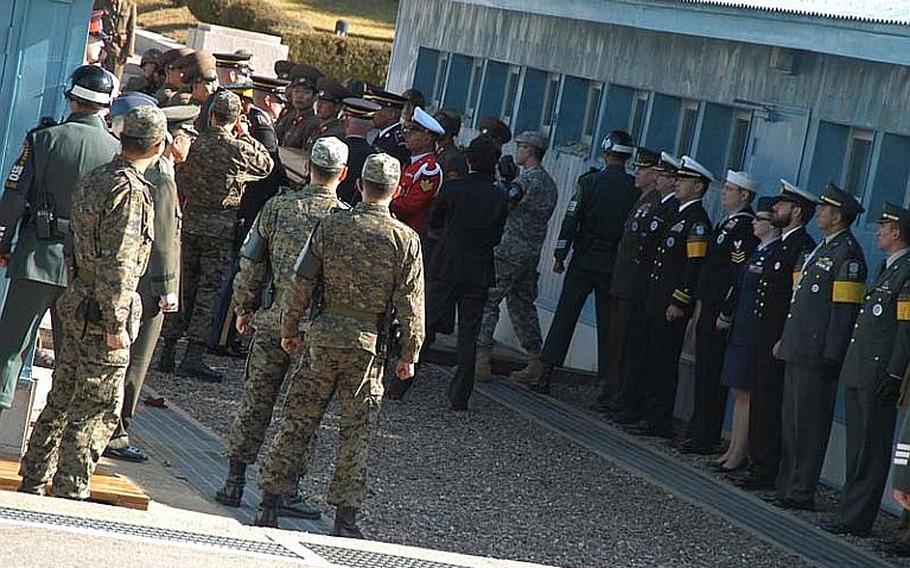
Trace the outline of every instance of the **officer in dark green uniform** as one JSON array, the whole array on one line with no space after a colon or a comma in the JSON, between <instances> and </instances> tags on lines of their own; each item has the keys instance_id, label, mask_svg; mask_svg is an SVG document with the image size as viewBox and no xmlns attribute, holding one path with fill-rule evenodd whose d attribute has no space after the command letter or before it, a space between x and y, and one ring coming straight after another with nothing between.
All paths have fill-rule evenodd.
<instances>
[{"instance_id":1,"label":"officer in dark green uniform","mask_svg":"<svg viewBox=\"0 0 910 568\"><path fill-rule=\"evenodd\" d=\"M537 384L530 387L533 391L546 394L549 390L553 368L563 363L571 341L579 315L589 295L594 291L597 325L598 347L598 371L604 379L607 367L608 308L610 285L617 247L622 236L625 220L639 196L634 185L634 180L625 170L625 164L634 152L633 142L628 132L614 131L607 135L602 142L603 158L606 165L603 170L590 172L579 177L574 195L568 206L554 252L554 273L566 273L556 312L540 356L545 368ZM564 265L571 249L573 253L568 271Z\"/></svg>"},{"instance_id":2,"label":"officer in dark green uniform","mask_svg":"<svg viewBox=\"0 0 910 568\"><path fill-rule=\"evenodd\" d=\"M85 173L112 160L119 150L118 141L108 133L99 112L110 105L114 84L109 74L98 66L81 66L72 73L66 94L71 114L63 124L33 129L27 136L20 156L11 168L0 205L0 266L6 266L9 287L0 322L0 408L10 408L26 351L34 339L41 318L67 286L69 278L64 248L69 238L70 199L80 177ZM54 324L55 342L59 350L59 326ZM19 237L14 250L12 245L18 225ZM30 212L23 218L26 208Z\"/></svg>"},{"instance_id":3,"label":"officer in dark green uniform","mask_svg":"<svg viewBox=\"0 0 910 568\"><path fill-rule=\"evenodd\" d=\"M877 515L889 470L896 415L896 407L903 379L910 357L910 253L910 211L886 202L878 222L877 246L886 256L867 288L840 374L844 385L846 441L846 477L841 508L835 521L824 526L829 532L862 536L867 535Z\"/></svg>"},{"instance_id":4,"label":"officer in dark green uniform","mask_svg":"<svg viewBox=\"0 0 910 568\"><path fill-rule=\"evenodd\" d=\"M832 184L828 184L820 195L816 216L819 227L825 237L807 258L796 283L788 315L781 337L774 349L774 355L786 363L782 409L782 451L780 469L777 479L775 505L785 508L814 510L814 496L828 444L837 392L837 380L857 314L864 298L863 288L866 277L866 266L862 251L849 227L863 208L856 199Z\"/></svg>"}]
</instances>

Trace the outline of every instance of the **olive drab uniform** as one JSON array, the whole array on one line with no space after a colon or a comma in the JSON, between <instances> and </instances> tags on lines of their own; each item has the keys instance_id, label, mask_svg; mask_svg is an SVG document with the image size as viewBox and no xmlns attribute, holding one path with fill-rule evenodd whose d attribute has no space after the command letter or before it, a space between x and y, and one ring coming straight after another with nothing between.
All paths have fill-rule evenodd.
<instances>
[{"instance_id":1,"label":"olive drab uniform","mask_svg":"<svg viewBox=\"0 0 910 568\"><path fill-rule=\"evenodd\" d=\"M313 146L318 139L329 137L335 137L341 140L345 140L345 127L343 119L335 118L319 124L314 128L307 138L303 145L303 149L308 155L312 150Z\"/></svg>"},{"instance_id":2,"label":"olive drab uniform","mask_svg":"<svg viewBox=\"0 0 910 568\"><path fill-rule=\"evenodd\" d=\"M621 165L610 165L599 171L593 171L579 177L575 193L568 206L556 244L554 255L557 261L564 261L572 251L554 318L547 335L540 357L543 363L554 366L563 364L579 316L588 296L594 292L598 342L598 371L603 378L608 366L607 349L609 291L617 248L623 232L624 222L639 196L632 178Z\"/></svg>"},{"instance_id":3,"label":"olive drab uniform","mask_svg":"<svg viewBox=\"0 0 910 568\"><path fill-rule=\"evenodd\" d=\"M179 293L180 243L180 228L181 214L174 174L174 164L168 157L162 157L158 163L146 170L145 177L154 187L151 191L154 210L154 241L151 248L147 269L139 280L137 289L142 303L142 316L138 336L130 346L130 360L124 383L124 398L119 422L108 446L113 449L122 449L130 446L129 431L139 400L142 387L160 334L164 319L159 303L161 296Z\"/></svg>"},{"instance_id":4,"label":"olive drab uniform","mask_svg":"<svg viewBox=\"0 0 910 568\"><path fill-rule=\"evenodd\" d=\"M883 261L867 287L840 375L844 388L846 447L846 479L838 521L856 532L868 531L876 518L891 463L891 452L897 410L894 399L881 394L893 385L896 394L910 361L910 255L905 252L891 262Z\"/></svg>"},{"instance_id":5,"label":"olive drab uniform","mask_svg":"<svg viewBox=\"0 0 910 568\"><path fill-rule=\"evenodd\" d=\"M863 287L866 277L866 265L861 248L848 228L835 235L826 237L806 259L797 281L780 341L778 357L786 363L782 410L782 457L776 484L778 498L801 506L814 507L814 495L826 451L832 423L840 369L863 297Z\"/></svg>"},{"instance_id":6,"label":"olive drab uniform","mask_svg":"<svg viewBox=\"0 0 910 568\"><path fill-rule=\"evenodd\" d=\"M51 307L67 285L68 277L64 250L68 245L71 199L77 183L83 174L110 161L118 153L119 145L116 139L107 133L102 119L96 115L73 112L64 124L34 129L27 135L21 154L10 171L0 205L0 252L9 255L18 224L19 237L5 273L10 280L0 326L0 408L11 407L16 382L21 372L24 357L37 332L38 325L45 312ZM59 346L61 325L54 325L55 344Z\"/></svg>"},{"instance_id":7,"label":"olive drab uniform","mask_svg":"<svg viewBox=\"0 0 910 568\"><path fill-rule=\"evenodd\" d=\"M310 136L319 126L319 121L316 117L314 111L311 109L299 110L295 109L293 117L289 119L282 127L283 131L280 141L282 146L294 148L303 148Z\"/></svg>"},{"instance_id":8,"label":"olive drab uniform","mask_svg":"<svg viewBox=\"0 0 910 568\"><path fill-rule=\"evenodd\" d=\"M710 222L699 198L679 205L677 216L668 222L659 240L651 270L645 309L648 326L648 370L645 376L645 391L648 397L645 415L648 426L658 434L665 435L670 433L677 386L679 361L688 320L694 311L697 282L707 252L710 235ZM671 322L666 320L666 311L671 304L683 310L686 316Z\"/></svg>"},{"instance_id":9,"label":"olive drab uniform","mask_svg":"<svg viewBox=\"0 0 910 568\"><path fill-rule=\"evenodd\" d=\"M815 246L815 242L803 226L799 226L782 235L779 245L775 247L763 265L752 308L755 319L755 366L756 382L750 398L749 452L751 476L765 488L772 486L779 469L781 436L781 409L784 380L784 363L772 354L773 347L780 337L787 315L795 281L799 276L803 261Z\"/></svg>"},{"instance_id":10,"label":"olive drab uniform","mask_svg":"<svg viewBox=\"0 0 910 568\"><path fill-rule=\"evenodd\" d=\"M317 282L324 283L324 307L310 324L305 345L308 350L309 364L293 377L284 408L285 420L260 471L259 484L266 493L281 495L290 490L307 462L310 443L329 401L337 389L341 407L341 441L333 479L327 498L328 504L358 509L366 495L367 454L370 434L383 394L381 375L384 353L378 352L379 327L390 303L394 308L401 326L401 360L416 361L424 336L424 290L420 240L414 231L393 218L387 206L362 202L349 211L340 212L325 218L314 231L301 260L296 293L285 294L281 315L281 337L295 337L308 308Z\"/></svg>"},{"instance_id":11,"label":"olive drab uniform","mask_svg":"<svg viewBox=\"0 0 910 568\"><path fill-rule=\"evenodd\" d=\"M239 315L255 312L254 321L255 332L247 359L241 406L235 418L227 441L226 454L233 460L248 464L254 463L264 439L282 383L292 363L292 358L282 349L279 322L280 307L295 288L294 265L316 224L334 211L348 208L329 190L320 186L310 185L298 190L286 189L266 203L241 249L240 271L234 280L233 302Z\"/></svg>"},{"instance_id":12,"label":"olive drab uniform","mask_svg":"<svg viewBox=\"0 0 910 568\"><path fill-rule=\"evenodd\" d=\"M57 357L53 383L47 402L34 427L20 469L23 492L41 493L53 475L53 493L58 496L84 500L89 494L89 479L117 424L123 393L123 382L130 355L129 348L111 349L106 342L106 335L128 333L131 340L137 336L142 307L136 289L140 276L145 272L154 236L154 207L150 193L155 189L136 168L120 155L109 163L85 175L73 197L71 229L74 241L75 277L58 301L56 307L63 334L62 348ZM54 473L54 454L58 456Z\"/></svg>"},{"instance_id":13,"label":"olive drab uniform","mask_svg":"<svg viewBox=\"0 0 910 568\"><path fill-rule=\"evenodd\" d=\"M699 319L696 323L696 355L694 411L688 427L691 444L703 448L713 447L719 442L726 406L726 390L721 384L727 332L716 328L716 321L733 287L741 278L743 269L758 243L758 239L753 234L752 222L754 214L749 206L745 210L729 215L715 227L699 277L695 298L701 303Z\"/></svg>"}]
</instances>

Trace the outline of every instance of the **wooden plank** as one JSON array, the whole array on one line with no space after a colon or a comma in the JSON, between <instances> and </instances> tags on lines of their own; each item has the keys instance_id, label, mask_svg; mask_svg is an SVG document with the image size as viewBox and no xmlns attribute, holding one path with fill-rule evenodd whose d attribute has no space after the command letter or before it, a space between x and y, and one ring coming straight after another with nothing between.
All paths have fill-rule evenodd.
<instances>
[{"instance_id":1,"label":"wooden plank","mask_svg":"<svg viewBox=\"0 0 910 568\"><path fill-rule=\"evenodd\" d=\"M90 480L90 500L141 510L148 510L149 497L143 490L129 479L114 473L108 474L97 472ZM19 461L9 458L0 458L0 490L17 491L22 480L18 474Z\"/></svg>"}]
</instances>

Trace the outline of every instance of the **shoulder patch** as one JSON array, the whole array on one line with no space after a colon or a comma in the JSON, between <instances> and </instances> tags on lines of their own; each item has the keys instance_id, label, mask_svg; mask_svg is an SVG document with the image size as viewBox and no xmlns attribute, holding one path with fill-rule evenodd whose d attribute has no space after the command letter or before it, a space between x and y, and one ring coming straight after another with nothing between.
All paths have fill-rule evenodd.
<instances>
[{"instance_id":1,"label":"shoulder patch","mask_svg":"<svg viewBox=\"0 0 910 568\"><path fill-rule=\"evenodd\" d=\"M422 165L416 174L429 177L440 176L442 175L442 169L440 165L436 162L429 163L429 162Z\"/></svg>"}]
</instances>

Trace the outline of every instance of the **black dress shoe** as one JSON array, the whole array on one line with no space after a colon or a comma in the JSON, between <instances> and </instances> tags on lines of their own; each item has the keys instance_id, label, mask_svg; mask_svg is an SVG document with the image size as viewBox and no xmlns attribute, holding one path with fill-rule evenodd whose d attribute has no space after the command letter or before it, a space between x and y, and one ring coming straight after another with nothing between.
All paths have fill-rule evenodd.
<instances>
[{"instance_id":1,"label":"black dress shoe","mask_svg":"<svg viewBox=\"0 0 910 568\"><path fill-rule=\"evenodd\" d=\"M106 448L103 455L108 458L137 463L147 462L149 458L147 454L137 447L131 446L116 449Z\"/></svg>"},{"instance_id":2,"label":"black dress shoe","mask_svg":"<svg viewBox=\"0 0 910 568\"><path fill-rule=\"evenodd\" d=\"M847 535L859 537L868 537L871 531L867 530L862 530L854 528L837 521L823 523L820 527L827 532L837 535Z\"/></svg>"},{"instance_id":3,"label":"black dress shoe","mask_svg":"<svg viewBox=\"0 0 910 568\"><path fill-rule=\"evenodd\" d=\"M467 405L451 403L450 406L450 410L454 412L465 412L469 409Z\"/></svg>"},{"instance_id":4,"label":"black dress shoe","mask_svg":"<svg viewBox=\"0 0 910 568\"><path fill-rule=\"evenodd\" d=\"M788 498L777 498L771 503L775 506L784 509L797 510L814 511L815 509L814 502L811 501L807 502L803 502Z\"/></svg>"},{"instance_id":5,"label":"black dress shoe","mask_svg":"<svg viewBox=\"0 0 910 568\"><path fill-rule=\"evenodd\" d=\"M770 479L765 478L748 473L733 478L733 483L738 487L745 490L754 491L765 490L769 491L774 489L774 481Z\"/></svg>"}]
</instances>

